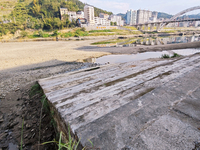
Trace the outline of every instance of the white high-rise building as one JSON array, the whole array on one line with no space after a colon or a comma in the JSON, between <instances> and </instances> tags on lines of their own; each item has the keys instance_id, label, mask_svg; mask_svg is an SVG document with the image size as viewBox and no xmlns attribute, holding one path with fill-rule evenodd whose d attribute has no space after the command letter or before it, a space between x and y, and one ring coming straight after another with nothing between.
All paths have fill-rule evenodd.
<instances>
[{"instance_id":1,"label":"white high-rise building","mask_svg":"<svg viewBox=\"0 0 200 150\"><path fill-rule=\"evenodd\" d=\"M143 23L144 23L148 22L150 17L152 17L152 12L148 10L137 10L137 22L138 24Z\"/></svg>"},{"instance_id":2,"label":"white high-rise building","mask_svg":"<svg viewBox=\"0 0 200 150\"><path fill-rule=\"evenodd\" d=\"M132 10L127 10L127 16L126 21L128 25L132 25L136 24L137 18L137 11L135 10L130 9Z\"/></svg>"},{"instance_id":3,"label":"white high-rise building","mask_svg":"<svg viewBox=\"0 0 200 150\"><path fill-rule=\"evenodd\" d=\"M94 12L94 7L87 5L85 5L84 8L84 17L87 21L89 25L95 25Z\"/></svg>"},{"instance_id":4,"label":"white high-rise building","mask_svg":"<svg viewBox=\"0 0 200 150\"><path fill-rule=\"evenodd\" d=\"M116 22L117 26L124 26L124 22L121 17L121 16L114 15L110 15L109 20L112 22Z\"/></svg>"},{"instance_id":5,"label":"white high-rise building","mask_svg":"<svg viewBox=\"0 0 200 150\"><path fill-rule=\"evenodd\" d=\"M100 25L105 26L110 26L110 23L111 21L107 19L98 17L95 17L95 25L98 26L102 26Z\"/></svg>"}]
</instances>

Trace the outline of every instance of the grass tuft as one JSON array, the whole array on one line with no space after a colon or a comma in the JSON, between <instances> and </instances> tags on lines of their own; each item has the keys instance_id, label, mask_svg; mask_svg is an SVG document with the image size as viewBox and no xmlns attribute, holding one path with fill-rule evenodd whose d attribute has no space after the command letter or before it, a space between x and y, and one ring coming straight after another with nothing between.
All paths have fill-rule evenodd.
<instances>
[{"instance_id":1,"label":"grass tuft","mask_svg":"<svg viewBox=\"0 0 200 150\"><path fill-rule=\"evenodd\" d=\"M172 58L179 57L182 56L176 53L175 53L170 57Z\"/></svg>"},{"instance_id":2,"label":"grass tuft","mask_svg":"<svg viewBox=\"0 0 200 150\"><path fill-rule=\"evenodd\" d=\"M170 57L170 55L166 54L164 54L160 57L164 59L168 58L173 58L182 56L176 53L175 53Z\"/></svg>"},{"instance_id":3,"label":"grass tuft","mask_svg":"<svg viewBox=\"0 0 200 150\"><path fill-rule=\"evenodd\" d=\"M168 54L164 54L160 57L165 59L167 58L171 58L170 57Z\"/></svg>"},{"instance_id":4,"label":"grass tuft","mask_svg":"<svg viewBox=\"0 0 200 150\"><path fill-rule=\"evenodd\" d=\"M20 142L21 146L20 144L20 150L24 149L23 148L23 130L24 122L24 118L22 122L21 137L21 144Z\"/></svg>"},{"instance_id":5,"label":"grass tuft","mask_svg":"<svg viewBox=\"0 0 200 150\"><path fill-rule=\"evenodd\" d=\"M65 148L68 150L77 150L78 146L80 142L80 139L77 143L75 140L74 141L70 133L70 128L68 125L68 142L64 143L62 143L62 134L64 133L60 132L60 134L59 141L56 141L55 139L52 141L50 141L42 143L42 145L43 145L51 143L56 143L58 147L58 150L62 150L60 149Z\"/></svg>"},{"instance_id":6,"label":"grass tuft","mask_svg":"<svg viewBox=\"0 0 200 150\"><path fill-rule=\"evenodd\" d=\"M39 84L37 83L36 83L31 87L30 94L29 92L30 97L32 97L37 94L42 94L43 93L41 88Z\"/></svg>"}]
</instances>

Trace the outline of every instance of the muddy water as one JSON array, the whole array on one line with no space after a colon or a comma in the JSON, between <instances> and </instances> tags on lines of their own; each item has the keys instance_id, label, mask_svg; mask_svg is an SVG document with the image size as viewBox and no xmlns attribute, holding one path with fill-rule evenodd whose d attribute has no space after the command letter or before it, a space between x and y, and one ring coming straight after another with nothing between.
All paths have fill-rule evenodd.
<instances>
[{"instance_id":1,"label":"muddy water","mask_svg":"<svg viewBox=\"0 0 200 150\"><path fill-rule=\"evenodd\" d=\"M181 49L179 50L162 51L160 52L147 52L135 54L127 55L109 55L98 58L90 58L84 61L86 61L86 62L102 64L109 63L113 64L114 63L121 63L133 61L143 60L153 58L162 58L160 57L164 54L167 54L171 56L175 53L179 54L180 55L186 56L191 55L196 53L200 53L200 49Z\"/></svg>"}]
</instances>

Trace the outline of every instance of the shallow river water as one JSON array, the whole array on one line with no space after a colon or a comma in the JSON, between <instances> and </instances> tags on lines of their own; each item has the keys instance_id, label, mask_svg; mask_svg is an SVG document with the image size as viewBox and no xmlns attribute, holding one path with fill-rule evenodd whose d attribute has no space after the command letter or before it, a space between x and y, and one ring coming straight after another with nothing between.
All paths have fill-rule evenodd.
<instances>
[{"instance_id":1,"label":"shallow river water","mask_svg":"<svg viewBox=\"0 0 200 150\"><path fill-rule=\"evenodd\" d=\"M90 58L84 61L88 62L101 64L110 63L110 64L117 63L121 63L133 61L143 60L153 58L161 58L163 54L169 54L167 55L171 56L175 53L179 54L180 55L186 56L191 55L196 53L200 53L200 48L198 49L184 49L176 50L153 52L147 52L134 54L128 55L110 55L104 56L97 58Z\"/></svg>"}]
</instances>

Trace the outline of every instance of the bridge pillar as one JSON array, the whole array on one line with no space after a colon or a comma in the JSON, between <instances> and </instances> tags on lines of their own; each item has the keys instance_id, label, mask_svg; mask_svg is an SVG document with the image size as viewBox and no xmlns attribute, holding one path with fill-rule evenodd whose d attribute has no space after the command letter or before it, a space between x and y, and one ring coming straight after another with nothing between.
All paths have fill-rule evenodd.
<instances>
[{"instance_id":1,"label":"bridge pillar","mask_svg":"<svg viewBox=\"0 0 200 150\"><path fill-rule=\"evenodd\" d=\"M154 24L150 24L150 31L153 31L154 27Z\"/></svg>"},{"instance_id":2,"label":"bridge pillar","mask_svg":"<svg viewBox=\"0 0 200 150\"><path fill-rule=\"evenodd\" d=\"M148 31L148 24L145 24L144 27L144 31Z\"/></svg>"},{"instance_id":3,"label":"bridge pillar","mask_svg":"<svg viewBox=\"0 0 200 150\"><path fill-rule=\"evenodd\" d=\"M142 25L137 25L137 30L142 30L142 26L144 25L140 24Z\"/></svg>"},{"instance_id":4,"label":"bridge pillar","mask_svg":"<svg viewBox=\"0 0 200 150\"><path fill-rule=\"evenodd\" d=\"M136 30L138 26L137 25L133 25L134 28L135 26Z\"/></svg>"},{"instance_id":5,"label":"bridge pillar","mask_svg":"<svg viewBox=\"0 0 200 150\"><path fill-rule=\"evenodd\" d=\"M149 38L149 43L150 45L154 45L154 42L152 38Z\"/></svg>"},{"instance_id":6,"label":"bridge pillar","mask_svg":"<svg viewBox=\"0 0 200 150\"><path fill-rule=\"evenodd\" d=\"M157 23L156 31L157 30L158 31L161 26L161 23Z\"/></svg>"},{"instance_id":7,"label":"bridge pillar","mask_svg":"<svg viewBox=\"0 0 200 150\"><path fill-rule=\"evenodd\" d=\"M156 38L155 41L155 45L160 45L159 38Z\"/></svg>"},{"instance_id":8,"label":"bridge pillar","mask_svg":"<svg viewBox=\"0 0 200 150\"><path fill-rule=\"evenodd\" d=\"M148 38L144 38L143 43L143 45L146 45L147 39Z\"/></svg>"}]
</instances>

